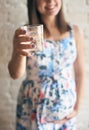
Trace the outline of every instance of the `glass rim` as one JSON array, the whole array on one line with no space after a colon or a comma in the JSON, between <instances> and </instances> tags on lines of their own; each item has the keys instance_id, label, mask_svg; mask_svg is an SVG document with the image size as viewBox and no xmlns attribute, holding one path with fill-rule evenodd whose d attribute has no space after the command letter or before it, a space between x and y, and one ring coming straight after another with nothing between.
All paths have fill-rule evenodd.
<instances>
[{"instance_id":1,"label":"glass rim","mask_svg":"<svg viewBox=\"0 0 89 130\"><path fill-rule=\"evenodd\" d=\"M31 24L26 24L21 27L41 27L42 26L43 28L43 24L35 24L29 25Z\"/></svg>"}]
</instances>

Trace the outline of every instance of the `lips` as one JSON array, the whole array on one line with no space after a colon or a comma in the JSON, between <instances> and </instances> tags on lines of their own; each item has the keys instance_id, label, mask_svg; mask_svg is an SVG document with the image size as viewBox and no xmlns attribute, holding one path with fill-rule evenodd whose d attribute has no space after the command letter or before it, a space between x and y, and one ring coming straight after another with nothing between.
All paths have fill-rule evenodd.
<instances>
[{"instance_id":1,"label":"lips","mask_svg":"<svg viewBox=\"0 0 89 130\"><path fill-rule=\"evenodd\" d=\"M49 11L51 11L55 10L55 6L49 6L51 7L47 7L45 8Z\"/></svg>"},{"instance_id":2,"label":"lips","mask_svg":"<svg viewBox=\"0 0 89 130\"><path fill-rule=\"evenodd\" d=\"M55 12L56 8L54 7L46 7L47 12L51 13L52 14Z\"/></svg>"}]
</instances>

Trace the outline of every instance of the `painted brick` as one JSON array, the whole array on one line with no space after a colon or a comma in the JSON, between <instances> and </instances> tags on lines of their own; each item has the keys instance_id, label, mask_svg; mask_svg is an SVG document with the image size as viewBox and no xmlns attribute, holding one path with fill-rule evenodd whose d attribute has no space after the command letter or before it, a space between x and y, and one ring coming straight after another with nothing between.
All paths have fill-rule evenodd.
<instances>
[{"instance_id":1,"label":"painted brick","mask_svg":"<svg viewBox=\"0 0 89 130\"><path fill-rule=\"evenodd\" d=\"M23 78L19 80L15 80L15 81L11 79L7 69L8 67L8 63L10 59L12 51L12 45L13 37L15 29L27 23L27 15L26 0L0 0L0 130L15 130L15 113L16 109L17 97L20 86L21 83L24 77ZM86 79L85 94L83 99L80 111L78 115L78 125L79 129L77 130L89 130L89 103L88 99L89 95L89 83L88 79L89 75L89 33L89 0L63 0L65 13L67 20L71 23L76 24L83 30L84 36L84 43L85 53Z\"/></svg>"}]
</instances>

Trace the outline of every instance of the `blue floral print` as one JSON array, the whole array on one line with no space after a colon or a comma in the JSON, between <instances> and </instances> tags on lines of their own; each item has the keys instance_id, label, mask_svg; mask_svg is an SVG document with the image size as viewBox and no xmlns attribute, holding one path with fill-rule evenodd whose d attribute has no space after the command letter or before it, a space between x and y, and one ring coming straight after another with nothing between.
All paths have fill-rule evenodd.
<instances>
[{"instance_id":1,"label":"blue floral print","mask_svg":"<svg viewBox=\"0 0 89 130\"><path fill-rule=\"evenodd\" d=\"M33 52L34 57L33 58L29 57L27 57L27 65L26 69L27 73L26 79L24 80L20 89L18 97L17 110L17 123L16 130L77 130L75 126L76 119L74 118L70 120L66 123L62 125L52 123L54 122L52 121L60 120L64 118L72 112L75 104L76 102L76 86L73 69L73 63L75 62L77 53L76 50L76 46L72 30L70 32L70 36L67 38L63 39L59 41L44 40L44 50L41 52Z\"/></svg>"}]
</instances>

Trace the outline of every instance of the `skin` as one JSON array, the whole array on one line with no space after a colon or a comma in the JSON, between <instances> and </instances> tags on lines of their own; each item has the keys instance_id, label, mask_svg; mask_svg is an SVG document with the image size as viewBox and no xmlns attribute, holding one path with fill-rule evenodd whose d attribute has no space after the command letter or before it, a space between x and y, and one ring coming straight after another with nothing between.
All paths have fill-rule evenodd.
<instances>
[{"instance_id":1,"label":"skin","mask_svg":"<svg viewBox=\"0 0 89 130\"><path fill-rule=\"evenodd\" d=\"M25 44L27 43L26 42L34 40L33 39L28 37L26 33L22 28L20 28L15 31L15 33L13 43L13 52L12 57L10 61L8 66L9 70L10 73L12 78L16 79L20 78L24 74L26 67L26 56L29 56L34 57L30 54L32 53L28 53L27 49L30 49L31 50L35 48L30 45L31 44ZM79 26L74 25L73 27L75 40L76 41L77 53L77 58L74 64L74 68L76 81L77 101L73 111L70 115L66 117L63 120L52 122L58 124L62 124L71 119L77 115L80 108L80 106L83 94L84 88L85 75L84 72L84 58L83 41L83 37L82 33L78 27ZM50 40L57 40L62 39L69 36L69 32L65 32L64 34L61 34L56 25L56 16L60 10L62 4L61 0L36 0L37 9L41 15L41 17L44 22L49 30L50 34L51 35L47 35L45 32L45 38L49 39Z\"/></svg>"}]
</instances>

